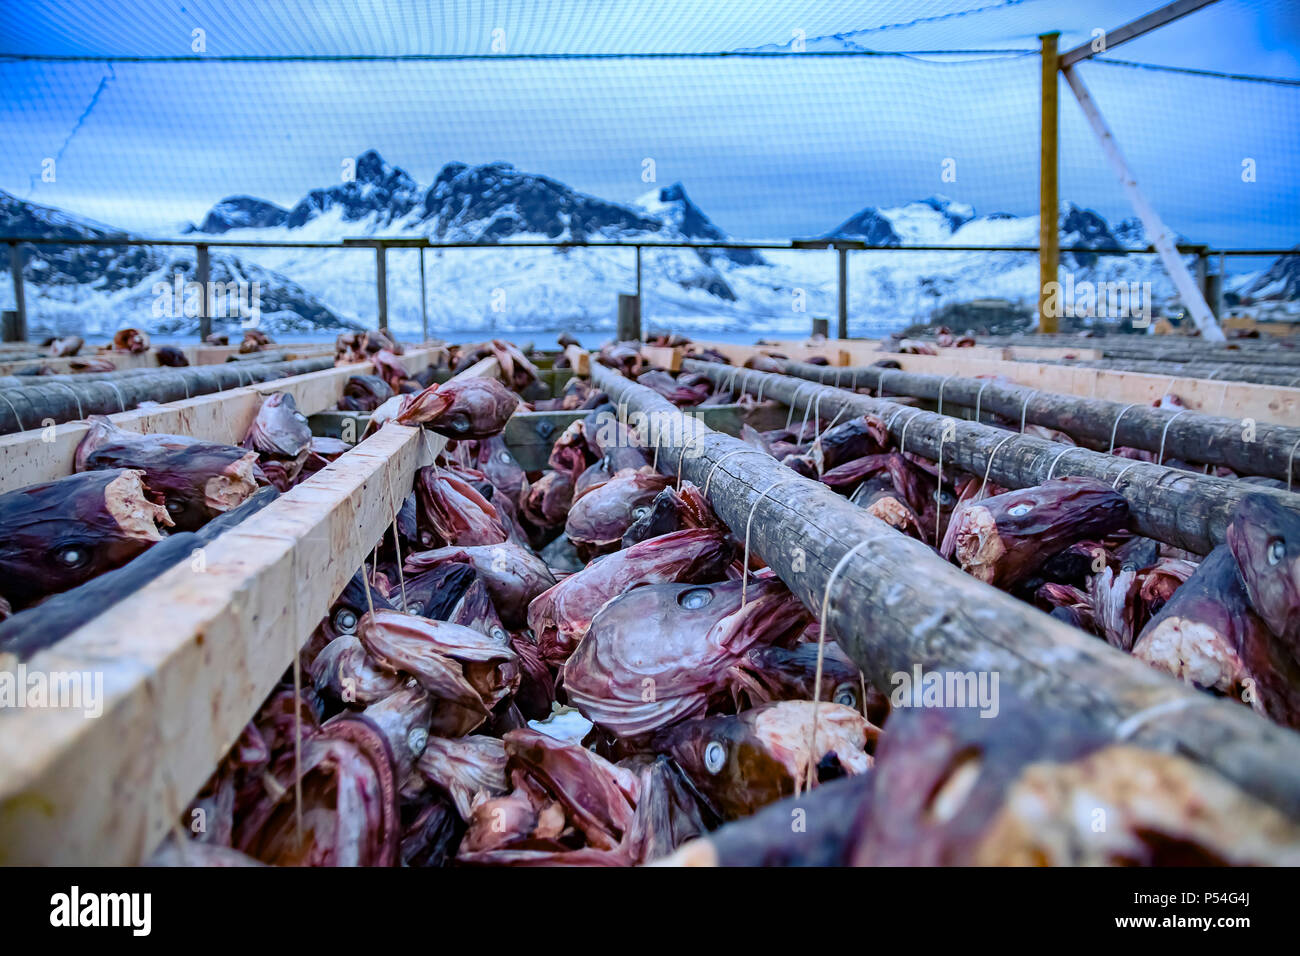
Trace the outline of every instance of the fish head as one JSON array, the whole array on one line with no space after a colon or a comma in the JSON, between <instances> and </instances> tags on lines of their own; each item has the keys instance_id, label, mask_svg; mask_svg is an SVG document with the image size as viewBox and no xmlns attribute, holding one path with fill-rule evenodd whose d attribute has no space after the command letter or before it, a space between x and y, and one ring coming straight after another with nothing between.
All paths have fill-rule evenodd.
<instances>
[{"instance_id":1,"label":"fish head","mask_svg":"<svg viewBox=\"0 0 1300 956\"><path fill-rule=\"evenodd\" d=\"M627 530L632 524L650 512L655 498L673 479L667 476L639 471L623 471L608 481L591 489L571 504L564 529L584 558L616 549Z\"/></svg>"},{"instance_id":2,"label":"fish head","mask_svg":"<svg viewBox=\"0 0 1300 956\"><path fill-rule=\"evenodd\" d=\"M1300 639L1300 515L1264 495L1250 494L1242 499L1227 530L1227 540L1254 609L1276 635L1292 643L1294 652Z\"/></svg>"},{"instance_id":3,"label":"fish head","mask_svg":"<svg viewBox=\"0 0 1300 956\"><path fill-rule=\"evenodd\" d=\"M455 379L436 387L439 410L423 420L432 430L449 438L458 439L486 438L500 433L519 404L518 397L497 380L485 378Z\"/></svg>"},{"instance_id":4,"label":"fish head","mask_svg":"<svg viewBox=\"0 0 1300 956\"><path fill-rule=\"evenodd\" d=\"M686 721L655 736L656 750L671 755L695 785L710 810L727 819L749 815L761 807L794 793L811 768L817 781L866 772L872 764L865 748L878 732L861 714L849 707L832 703L817 704L817 730L813 735L814 704L810 701L779 701L733 715L709 716Z\"/></svg>"}]
</instances>

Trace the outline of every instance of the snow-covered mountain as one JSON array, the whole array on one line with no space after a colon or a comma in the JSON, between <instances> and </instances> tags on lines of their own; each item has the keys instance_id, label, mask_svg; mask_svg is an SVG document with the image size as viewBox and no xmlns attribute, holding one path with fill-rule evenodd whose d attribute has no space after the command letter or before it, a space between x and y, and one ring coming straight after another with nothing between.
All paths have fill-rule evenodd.
<instances>
[{"instance_id":1,"label":"snow-covered mountain","mask_svg":"<svg viewBox=\"0 0 1300 956\"><path fill-rule=\"evenodd\" d=\"M427 293L421 302L419 250L393 247L388 254L389 323L401 334L417 334L426 309L431 334L612 329L618 294L636 291L635 257L629 248L528 248L522 241L725 241L732 237L693 202L680 183L654 188L636 200L617 202L582 193L553 178L519 170L508 163L447 163L427 187L371 150L356 157L349 177L334 185L312 189L290 207L248 195L227 196L182 238L331 242L354 237L427 238L471 245L424 252ZM1037 259L1035 253L944 250L942 246L1033 246L1038 239L1038 217L985 213L941 195L893 207L867 206L821 238L851 238L903 250L911 246L939 247L922 251L863 251L850 256L850 309L853 334L877 335L926 318L940 305L997 297L1027 307L1037 299ZM683 249L645 248L641 257L644 324L694 333L732 331L805 333L812 315L833 316L836 307L837 257L823 252ZM193 252L183 247L106 248L69 246L32 249L26 268L34 314L56 316L62 332L80 320L87 331L135 322L159 331L187 330L186 322L152 317L152 285L177 273L193 278ZM212 255L213 279L260 280L264 310L281 328L324 332L346 324L373 325L376 306L374 253L364 248L250 248L236 256ZM1171 299L1174 290L1154 257L1077 253L1062 255L1062 280L1149 282L1156 303ZM0 233L100 237L122 232L5 195L0 203ZM1097 213L1066 201L1058 218L1062 246L1139 248L1147 245L1140 224L1127 219L1113 226ZM1287 279L1272 278L1268 291L1300 296L1299 279Z\"/></svg>"},{"instance_id":2,"label":"snow-covered mountain","mask_svg":"<svg viewBox=\"0 0 1300 956\"><path fill-rule=\"evenodd\" d=\"M0 235L73 239L74 245L25 245L23 272L30 334L67 333L109 334L125 325L142 325L155 332L190 334L197 330L197 294L187 316L184 291L179 299L173 294L179 274L181 287L196 280L195 250L186 247L77 245L74 240L132 238L126 232L52 208L27 202L0 190ZM210 280L232 290L231 283L245 283L249 305L256 287L259 327L273 333L342 329L350 326L299 284L262 266L215 250L210 257ZM245 318L234 313L234 299L221 299L232 306L229 317L214 319L214 330L236 329ZM13 308L12 284L0 285L0 307ZM0 246L0 266L7 275L10 268L8 245Z\"/></svg>"}]
</instances>

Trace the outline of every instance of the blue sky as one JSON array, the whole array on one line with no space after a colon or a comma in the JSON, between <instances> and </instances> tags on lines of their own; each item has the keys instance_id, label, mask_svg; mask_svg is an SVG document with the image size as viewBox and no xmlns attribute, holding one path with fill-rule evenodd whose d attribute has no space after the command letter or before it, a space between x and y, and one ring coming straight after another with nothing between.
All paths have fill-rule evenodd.
<instances>
[{"instance_id":1,"label":"blue sky","mask_svg":"<svg viewBox=\"0 0 1300 956\"><path fill-rule=\"evenodd\" d=\"M444 163L504 160L610 199L629 200L646 191L641 162L655 159L658 185L680 180L704 210L733 235L782 239L823 232L866 205L890 205L941 192L986 211L1034 212L1037 187L1037 57L1011 55L956 62L931 58L800 58L511 60L493 56L494 34L506 53L695 53L784 46L800 30L812 49L856 47L887 51L1030 48L1041 30L1061 29L1063 48L1139 16L1158 3L978 0L853 3L762 0L654 3L596 2L225 2L48 3L8 0L0 9L0 189L149 234L198 217L218 198L244 192L292 205L307 189L336 182L342 159L373 147L426 185ZM1094 64L1081 70L1146 190L1169 223L1192 240L1235 246L1291 246L1300 237L1300 88ZM1300 14L1284 0L1226 0L1113 52L1112 57L1174 66L1300 79ZM1132 214L1068 90L1062 86L1062 195L1116 220ZM456 62L165 63L53 62L16 57L188 56L194 28L204 29L208 56L454 54L483 58ZM41 161L58 156L55 182L40 181ZM956 160L957 182L941 179L944 159ZM1242 182L1241 162L1255 160L1256 182Z\"/></svg>"}]
</instances>

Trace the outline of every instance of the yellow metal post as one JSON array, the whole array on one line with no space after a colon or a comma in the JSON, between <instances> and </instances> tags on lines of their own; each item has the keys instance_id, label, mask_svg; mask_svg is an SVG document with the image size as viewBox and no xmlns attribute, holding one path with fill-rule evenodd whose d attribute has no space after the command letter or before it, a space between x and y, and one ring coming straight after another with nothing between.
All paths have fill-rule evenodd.
<instances>
[{"instance_id":1,"label":"yellow metal post","mask_svg":"<svg viewBox=\"0 0 1300 956\"><path fill-rule=\"evenodd\" d=\"M1040 266L1038 322L1039 333L1054 333L1058 331L1058 315L1048 315L1049 284L1058 281L1059 248L1058 218L1059 214L1058 173L1058 32L1040 34L1041 48L1041 122L1040 145L1040 211L1039 254Z\"/></svg>"}]
</instances>

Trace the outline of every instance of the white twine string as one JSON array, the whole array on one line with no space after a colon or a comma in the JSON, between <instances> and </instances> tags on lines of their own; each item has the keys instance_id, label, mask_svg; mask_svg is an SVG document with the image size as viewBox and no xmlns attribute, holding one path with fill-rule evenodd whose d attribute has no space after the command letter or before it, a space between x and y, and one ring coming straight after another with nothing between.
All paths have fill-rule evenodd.
<instances>
[{"instance_id":1,"label":"white twine string","mask_svg":"<svg viewBox=\"0 0 1300 956\"><path fill-rule=\"evenodd\" d=\"M939 392L937 410L937 414L942 415L943 413L943 409L944 391L947 383L951 378L955 377L955 373L947 376L942 380Z\"/></svg>"},{"instance_id":2,"label":"white twine string","mask_svg":"<svg viewBox=\"0 0 1300 956\"><path fill-rule=\"evenodd\" d=\"M1027 407L1030 400L1040 392L1035 388L1026 395L1022 404L1022 412L1020 426L1020 434L1024 433L1026 425Z\"/></svg>"},{"instance_id":3,"label":"white twine string","mask_svg":"<svg viewBox=\"0 0 1300 956\"><path fill-rule=\"evenodd\" d=\"M13 412L17 426L18 424L18 431L24 431L26 430L23 425L17 409L4 393L4 390L0 390L0 398L3 398Z\"/></svg>"},{"instance_id":4,"label":"white twine string","mask_svg":"<svg viewBox=\"0 0 1300 956\"><path fill-rule=\"evenodd\" d=\"M750 546L750 536L753 518L759 504L772 490L781 485L794 481L802 480L802 476L796 474L778 480L767 487L753 502L746 522L744 544L744 555L742 565L742 599L741 608L745 608L747 601L747 587Z\"/></svg>"},{"instance_id":5,"label":"white twine string","mask_svg":"<svg viewBox=\"0 0 1300 956\"><path fill-rule=\"evenodd\" d=\"M1002 446L1017 435L1009 434L1000 441L993 449L989 456L986 466L986 470L978 493L975 500L979 500L983 499L985 491L990 475L995 456Z\"/></svg>"},{"instance_id":6,"label":"white twine string","mask_svg":"<svg viewBox=\"0 0 1300 956\"><path fill-rule=\"evenodd\" d=\"M977 424L980 423L982 395L983 391L991 384L991 380L986 380L981 386L977 394L977 399L975 409L974 419Z\"/></svg>"},{"instance_id":7,"label":"white twine string","mask_svg":"<svg viewBox=\"0 0 1300 956\"><path fill-rule=\"evenodd\" d=\"M706 499L708 497L708 493L714 474L722 463L729 458L735 455L750 451L757 451L754 449L747 447L733 450L722 455L711 467L707 475L703 488L703 494Z\"/></svg>"},{"instance_id":8,"label":"white twine string","mask_svg":"<svg viewBox=\"0 0 1300 956\"><path fill-rule=\"evenodd\" d=\"M79 397L76 391L66 384L61 382L51 382L47 384L60 386L72 394L76 403L78 411L78 418L81 419L85 417Z\"/></svg>"},{"instance_id":9,"label":"white twine string","mask_svg":"<svg viewBox=\"0 0 1300 956\"><path fill-rule=\"evenodd\" d=\"M1138 465L1140 462L1135 461L1122 469L1116 477L1112 484L1112 489L1117 490L1120 481L1127 472Z\"/></svg>"},{"instance_id":10,"label":"white twine string","mask_svg":"<svg viewBox=\"0 0 1300 956\"><path fill-rule=\"evenodd\" d=\"M1188 409L1181 409L1167 420L1163 430L1159 448L1159 452L1157 462L1158 465L1162 464L1167 433L1170 425L1173 421Z\"/></svg>"},{"instance_id":11,"label":"white twine string","mask_svg":"<svg viewBox=\"0 0 1300 956\"><path fill-rule=\"evenodd\" d=\"M788 431L792 423L794 413L797 407L799 396L805 387L817 387L815 382L805 382L796 387L791 399L785 427Z\"/></svg>"},{"instance_id":12,"label":"white twine string","mask_svg":"<svg viewBox=\"0 0 1300 956\"><path fill-rule=\"evenodd\" d=\"M1121 419L1126 412L1138 403L1131 403L1122 408L1117 415L1114 421L1108 450L1108 454L1113 454L1114 450L1118 426Z\"/></svg>"},{"instance_id":13,"label":"white twine string","mask_svg":"<svg viewBox=\"0 0 1300 956\"><path fill-rule=\"evenodd\" d=\"M806 788L811 789L813 782L814 759L819 711L821 683L822 679L826 633L829 619L829 605L832 588L839 573L851 557L867 544L868 540L862 540L842 555L829 576L823 596L818 637L818 650L814 689L813 710L809 742L809 760L807 769Z\"/></svg>"},{"instance_id":14,"label":"white twine string","mask_svg":"<svg viewBox=\"0 0 1300 956\"><path fill-rule=\"evenodd\" d=\"M1300 448L1300 439L1293 446L1288 456L1287 471L1287 489L1289 493L1292 489L1293 467L1294 459L1297 448Z\"/></svg>"},{"instance_id":15,"label":"white twine string","mask_svg":"<svg viewBox=\"0 0 1300 956\"><path fill-rule=\"evenodd\" d=\"M1164 701L1142 710L1132 715L1117 726L1114 733L1115 738L1122 741L1130 739L1147 723L1154 718L1181 711L1189 707L1207 702L1214 699L1206 695L1189 693L1173 699Z\"/></svg>"},{"instance_id":16,"label":"white twine string","mask_svg":"<svg viewBox=\"0 0 1300 956\"><path fill-rule=\"evenodd\" d=\"M1075 447L1067 447L1052 462L1045 480L1048 481L1052 480L1056 466L1063 457L1072 451L1079 450Z\"/></svg>"}]
</instances>

